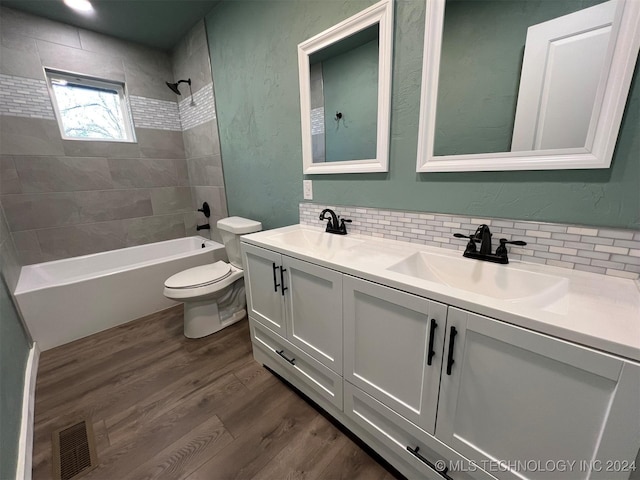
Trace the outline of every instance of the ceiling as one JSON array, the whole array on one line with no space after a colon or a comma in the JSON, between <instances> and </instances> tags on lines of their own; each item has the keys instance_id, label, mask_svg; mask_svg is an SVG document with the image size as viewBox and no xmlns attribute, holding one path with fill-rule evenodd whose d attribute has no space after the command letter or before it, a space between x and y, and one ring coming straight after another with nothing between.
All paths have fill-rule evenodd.
<instances>
[{"instance_id":1,"label":"ceiling","mask_svg":"<svg viewBox=\"0 0 640 480\"><path fill-rule=\"evenodd\" d=\"M60 0L2 0L3 6L30 13L79 27L164 50L168 50L175 46L178 42L198 20L202 19L220 0L91 0L95 13L91 16L84 16L70 9Z\"/></svg>"}]
</instances>

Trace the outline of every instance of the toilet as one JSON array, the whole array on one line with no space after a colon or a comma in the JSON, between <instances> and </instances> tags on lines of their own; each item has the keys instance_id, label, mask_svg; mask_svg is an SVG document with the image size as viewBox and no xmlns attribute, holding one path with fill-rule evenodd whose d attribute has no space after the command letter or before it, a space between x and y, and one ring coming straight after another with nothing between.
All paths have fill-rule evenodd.
<instances>
[{"instance_id":1,"label":"toilet","mask_svg":"<svg viewBox=\"0 0 640 480\"><path fill-rule=\"evenodd\" d=\"M221 261L188 269L169 277L164 284L164 297L184 303L184 335L189 338L200 338L216 332L242 319L246 314L246 300L243 275L244 275L240 246L240 235L261 231L262 223L240 217L229 217L216 222L230 263Z\"/></svg>"}]
</instances>

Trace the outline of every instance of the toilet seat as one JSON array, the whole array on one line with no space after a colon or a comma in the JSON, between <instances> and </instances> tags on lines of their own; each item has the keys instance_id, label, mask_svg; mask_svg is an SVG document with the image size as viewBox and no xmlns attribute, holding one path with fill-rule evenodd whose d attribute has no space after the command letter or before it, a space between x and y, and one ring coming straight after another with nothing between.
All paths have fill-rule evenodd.
<instances>
[{"instance_id":1,"label":"toilet seat","mask_svg":"<svg viewBox=\"0 0 640 480\"><path fill-rule=\"evenodd\" d=\"M168 278L165 282L164 287L174 289L188 289L201 287L213 284L225 279L233 273L231 267L227 262L219 261L214 263L191 268L178 273Z\"/></svg>"},{"instance_id":2,"label":"toilet seat","mask_svg":"<svg viewBox=\"0 0 640 480\"><path fill-rule=\"evenodd\" d=\"M164 287L164 295L168 298L178 301L199 301L208 298L214 298L223 292L237 280L243 277L245 271L225 262L216 262L217 263L192 268L178 273L166 280Z\"/></svg>"}]
</instances>

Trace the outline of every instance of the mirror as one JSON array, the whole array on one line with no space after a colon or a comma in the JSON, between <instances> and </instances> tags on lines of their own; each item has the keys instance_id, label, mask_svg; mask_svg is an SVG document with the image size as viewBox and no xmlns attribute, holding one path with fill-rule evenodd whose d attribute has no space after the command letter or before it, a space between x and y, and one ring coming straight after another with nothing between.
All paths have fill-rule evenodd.
<instances>
[{"instance_id":1,"label":"mirror","mask_svg":"<svg viewBox=\"0 0 640 480\"><path fill-rule=\"evenodd\" d=\"M388 166L393 8L392 0L384 0L298 45L303 162L304 174L388 172Z\"/></svg>"},{"instance_id":2,"label":"mirror","mask_svg":"<svg viewBox=\"0 0 640 480\"><path fill-rule=\"evenodd\" d=\"M541 170L546 169L609 168L640 45L640 2L624 0L447 0L428 0L427 5L417 171Z\"/></svg>"}]
</instances>

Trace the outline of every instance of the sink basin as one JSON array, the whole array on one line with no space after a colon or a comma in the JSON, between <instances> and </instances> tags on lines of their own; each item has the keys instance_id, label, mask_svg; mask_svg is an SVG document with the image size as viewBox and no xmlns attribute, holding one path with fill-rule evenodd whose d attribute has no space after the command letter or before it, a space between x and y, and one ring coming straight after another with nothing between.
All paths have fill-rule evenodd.
<instances>
[{"instance_id":1,"label":"sink basin","mask_svg":"<svg viewBox=\"0 0 640 480\"><path fill-rule=\"evenodd\" d=\"M544 304L551 303L567 293L569 284L568 279L563 277L522 270L508 266L468 259L436 255L422 252L418 252L391 266L388 270L500 300L510 302L533 301Z\"/></svg>"},{"instance_id":2,"label":"sink basin","mask_svg":"<svg viewBox=\"0 0 640 480\"><path fill-rule=\"evenodd\" d=\"M281 243L283 247L293 248L299 250L305 250L310 253L327 257L332 256L341 250L353 247L362 243L362 240L351 238L347 236L337 235L315 230L299 229L270 237L271 240Z\"/></svg>"}]
</instances>

